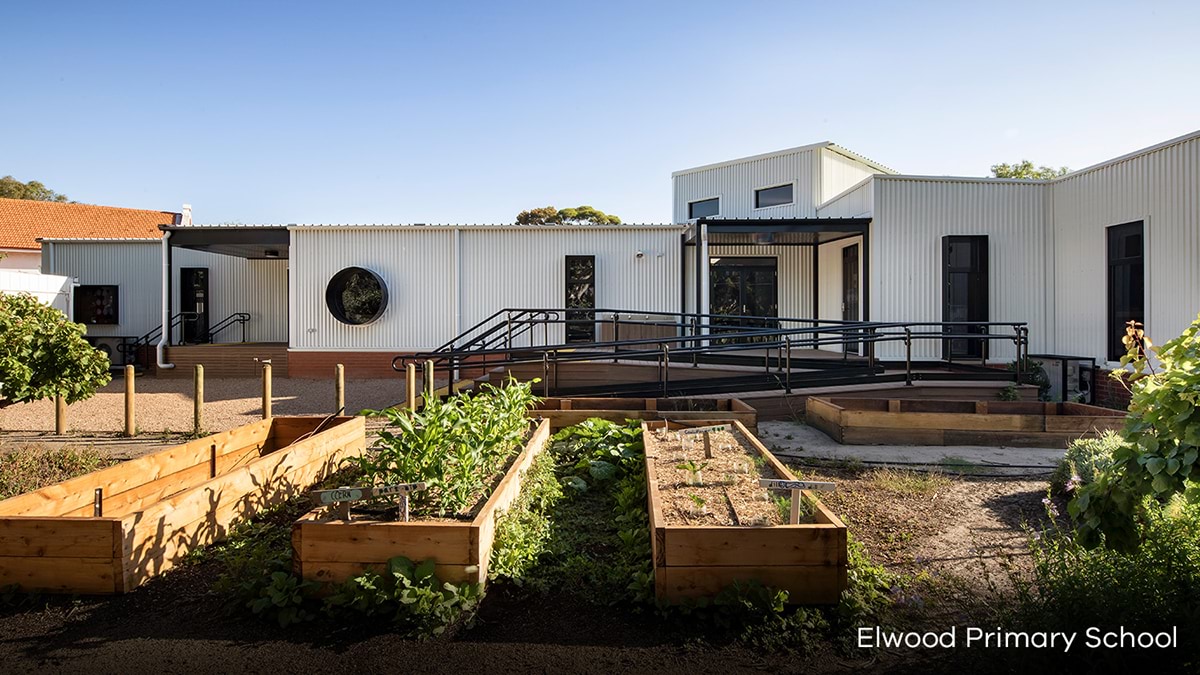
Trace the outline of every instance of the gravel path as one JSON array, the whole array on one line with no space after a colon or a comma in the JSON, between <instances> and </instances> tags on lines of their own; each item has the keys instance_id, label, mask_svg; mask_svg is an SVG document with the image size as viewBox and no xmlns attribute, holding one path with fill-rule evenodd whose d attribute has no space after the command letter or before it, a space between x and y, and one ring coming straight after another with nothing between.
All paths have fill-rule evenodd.
<instances>
[{"instance_id":1,"label":"gravel path","mask_svg":"<svg viewBox=\"0 0 1200 675\"><path fill-rule=\"evenodd\" d=\"M136 425L140 433L162 435L166 432L191 433L193 420L192 383L191 379L159 378L144 376L137 379ZM256 378L208 378L205 383L205 431L218 432L261 419L261 380ZM123 383L119 377L90 399L69 406L67 422L68 430L73 435L115 433L122 432L124 416ZM332 380L290 379L276 377L273 382L273 414L280 415L330 414L334 407L334 385ZM355 414L363 409L378 409L396 404L404 400L404 381L398 377L394 379L346 379L346 407L348 413ZM0 409L0 432L7 434L14 432L52 432L54 428L54 404L50 399Z\"/></svg>"}]
</instances>

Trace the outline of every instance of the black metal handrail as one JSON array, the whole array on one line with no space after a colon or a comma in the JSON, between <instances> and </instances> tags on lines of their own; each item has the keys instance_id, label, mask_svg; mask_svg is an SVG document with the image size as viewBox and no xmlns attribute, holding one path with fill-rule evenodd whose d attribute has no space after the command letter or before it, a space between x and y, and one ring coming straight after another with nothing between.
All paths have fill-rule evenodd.
<instances>
[{"instance_id":1,"label":"black metal handrail","mask_svg":"<svg viewBox=\"0 0 1200 675\"><path fill-rule=\"evenodd\" d=\"M796 345L810 349L840 345L845 360L852 348L874 373L876 344L902 342L905 346L905 383L913 383L913 342L923 340L954 340L980 343L981 363L986 365L990 351L989 345L996 340L1015 343L1018 357L1015 379L1021 381L1022 352L1028 353L1028 328L1025 322L962 321L946 322L869 322L601 309L587 309L595 318L583 320L568 318L570 309L525 309L502 309L438 349L392 359L394 370L402 370L410 362L432 361L435 370L444 367L452 383L461 367L495 367L536 363L543 364L543 380L548 392L550 368L553 364L616 358L658 359L665 396L670 357L691 357L693 365L698 365L699 357L752 350L765 350L764 361L770 371L771 351L776 350L775 361L787 390L791 391L792 351ZM549 325L574 323L612 324L614 339L576 342L549 343ZM675 334L619 340L619 326L632 324L674 329ZM539 324L544 328L544 344L523 346L515 344L513 339L532 333ZM713 325L712 319L761 324L757 326ZM668 320L630 321L634 318L664 317ZM993 328L1009 329L1005 333L993 332ZM787 322L801 325L786 328ZM860 348L866 353L860 357L857 353Z\"/></svg>"},{"instance_id":2,"label":"black metal handrail","mask_svg":"<svg viewBox=\"0 0 1200 675\"><path fill-rule=\"evenodd\" d=\"M241 342L246 342L246 326L252 317L249 313L241 312L235 312L208 329L205 337L207 342L211 343L217 334L236 324L241 326L242 333Z\"/></svg>"}]
</instances>

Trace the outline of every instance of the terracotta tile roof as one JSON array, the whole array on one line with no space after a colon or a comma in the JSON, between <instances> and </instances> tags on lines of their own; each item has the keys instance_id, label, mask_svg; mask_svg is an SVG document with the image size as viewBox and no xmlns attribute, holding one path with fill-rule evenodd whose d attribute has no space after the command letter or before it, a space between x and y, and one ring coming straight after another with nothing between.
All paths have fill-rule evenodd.
<instances>
[{"instance_id":1,"label":"terracotta tile roof","mask_svg":"<svg viewBox=\"0 0 1200 675\"><path fill-rule=\"evenodd\" d=\"M162 233L157 227L161 224L171 225L176 222L178 214L170 212L78 204L71 204L0 198L0 249L16 249L41 250L36 238L160 238Z\"/></svg>"}]
</instances>

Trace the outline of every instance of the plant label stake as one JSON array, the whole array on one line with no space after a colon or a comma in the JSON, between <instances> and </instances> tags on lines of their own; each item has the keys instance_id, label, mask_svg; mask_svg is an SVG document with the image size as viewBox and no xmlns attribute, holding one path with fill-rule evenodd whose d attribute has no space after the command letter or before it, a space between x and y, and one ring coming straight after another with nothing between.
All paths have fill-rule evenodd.
<instances>
[{"instance_id":1,"label":"plant label stake","mask_svg":"<svg viewBox=\"0 0 1200 675\"><path fill-rule=\"evenodd\" d=\"M804 490L819 491L833 491L836 484L832 482L786 480L776 479L760 479L759 483L760 487L778 490L791 490L791 507L789 524L799 524L800 506L802 496L800 492Z\"/></svg>"},{"instance_id":2,"label":"plant label stake","mask_svg":"<svg viewBox=\"0 0 1200 675\"><path fill-rule=\"evenodd\" d=\"M713 459L711 443L711 433L719 431L727 431L728 425L714 425L712 426L700 427L681 430L680 433L686 435L699 434L703 435L704 450L706 459Z\"/></svg>"},{"instance_id":3,"label":"plant label stake","mask_svg":"<svg viewBox=\"0 0 1200 675\"><path fill-rule=\"evenodd\" d=\"M427 486L422 482L387 486L373 487L352 487L346 486L331 490L313 491L309 493L309 497L315 502L324 506L331 506L336 505L341 519L349 521L351 502L380 497L400 495L401 503L399 510L399 518L405 522L409 521L409 493L425 490Z\"/></svg>"},{"instance_id":4,"label":"plant label stake","mask_svg":"<svg viewBox=\"0 0 1200 675\"><path fill-rule=\"evenodd\" d=\"M94 492L93 513L94 517L103 517L103 488L96 488Z\"/></svg>"}]
</instances>

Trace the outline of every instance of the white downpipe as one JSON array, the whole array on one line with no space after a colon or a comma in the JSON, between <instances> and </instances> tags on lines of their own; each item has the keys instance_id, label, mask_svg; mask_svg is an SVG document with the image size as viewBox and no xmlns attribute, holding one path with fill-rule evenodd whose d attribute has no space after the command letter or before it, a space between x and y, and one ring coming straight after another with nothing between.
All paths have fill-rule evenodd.
<instances>
[{"instance_id":1,"label":"white downpipe","mask_svg":"<svg viewBox=\"0 0 1200 675\"><path fill-rule=\"evenodd\" d=\"M161 281L162 291L161 313L162 327L160 339L156 347L156 359L157 367L161 369L173 369L176 365L165 362L165 350L169 336L169 309L170 305L169 290L169 281L171 273L169 259L169 240L172 231L164 231L162 238L162 277Z\"/></svg>"}]
</instances>

